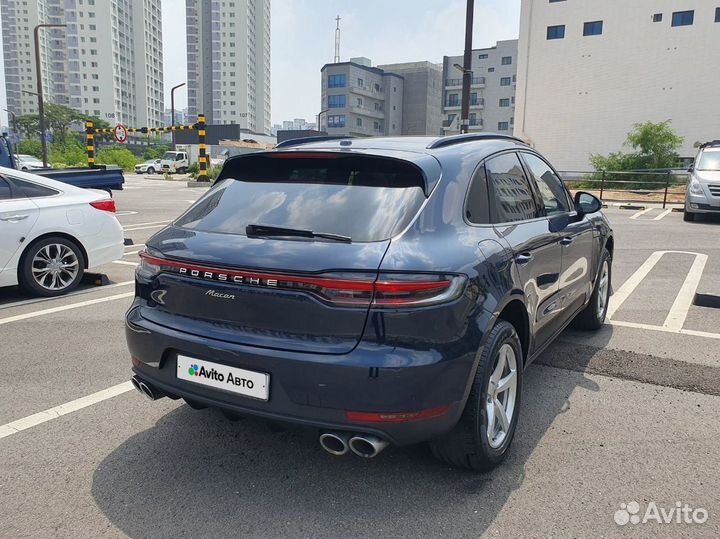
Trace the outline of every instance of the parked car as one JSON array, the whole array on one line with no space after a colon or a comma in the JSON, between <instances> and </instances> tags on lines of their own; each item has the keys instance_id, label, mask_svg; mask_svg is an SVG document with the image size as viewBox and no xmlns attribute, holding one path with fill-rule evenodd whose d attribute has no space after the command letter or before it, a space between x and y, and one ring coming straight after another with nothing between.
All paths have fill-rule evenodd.
<instances>
[{"instance_id":1,"label":"parked car","mask_svg":"<svg viewBox=\"0 0 720 539\"><path fill-rule=\"evenodd\" d=\"M152 175L161 170L162 166L162 159L152 159L154 160L149 160L135 166L135 174L148 174Z\"/></svg>"},{"instance_id":2,"label":"parked car","mask_svg":"<svg viewBox=\"0 0 720 539\"><path fill-rule=\"evenodd\" d=\"M186 173L190 163L188 153L183 151L170 151L165 153L161 161L161 165L163 172L172 173L177 173L182 174Z\"/></svg>"},{"instance_id":3,"label":"parked car","mask_svg":"<svg viewBox=\"0 0 720 539\"><path fill-rule=\"evenodd\" d=\"M51 179L12 169L0 168L0 286L19 285L32 294L43 296L56 296L69 292L79 284L85 270L122 258L124 250L123 230L115 216L115 203L106 192L78 188Z\"/></svg>"},{"instance_id":4,"label":"parked car","mask_svg":"<svg viewBox=\"0 0 720 539\"><path fill-rule=\"evenodd\" d=\"M33 171L33 170L45 168L41 160L31 155L21 154L16 154L17 166L18 169L24 171Z\"/></svg>"},{"instance_id":5,"label":"parked car","mask_svg":"<svg viewBox=\"0 0 720 539\"><path fill-rule=\"evenodd\" d=\"M434 454L447 463L483 471L498 464L506 455L517 426L524 370L569 323L595 330L603 324L608 306L614 238L597 197L580 191L573 199L556 172L541 155L520 140L504 135L474 134L435 139L431 137L347 139L281 145L275 150L229 158L213 187L175 221L148 240L136 273L136 297L126 316L126 333L136 388L152 399L183 397L192 407L217 407L230 414L258 416L318 428L320 445L330 453L374 457L389 444L405 445L429 440Z\"/></svg>"},{"instance_id":6,"label":"parked car","mask_svg":"<svg viewBox=\"0 0 720 539\"><path fill-rule=\"evenodd\" d=\"M690 168L684 216L684 221L694 221L700 215L720 214L720 140L715 140L701 145L694 163Z\"/></svg>"}]
</instances>

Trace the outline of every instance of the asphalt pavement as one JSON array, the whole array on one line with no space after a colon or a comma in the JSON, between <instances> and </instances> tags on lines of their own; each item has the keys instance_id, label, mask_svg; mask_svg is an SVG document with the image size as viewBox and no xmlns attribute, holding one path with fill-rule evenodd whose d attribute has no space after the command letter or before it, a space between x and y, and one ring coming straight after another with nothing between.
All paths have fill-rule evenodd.
<instances>
[{"instance_id":1,"label":"asphalt pavement","mask_svg":"<svg viewBox=\"0 0 720 539\"><path fill-rule=\"evenodd\" d=\"M568 330L526 372L518 431L508 461L488 475L448 467L434 460L425 445L388 449L375 459L333 457L320 449L314 431L273 426L252 418L232 422L215 410L196 411L176 400L147 401L129 386L130 364L125 345L122 317L132 298L134 265L143 242L191 204L205 190L174 182L127 176L127 190L116 194L120 220L132 242L122 260L102 268L112 283L107 286L85 285L67 298L33 300L15 288L0 290L0 458L0 537L154 537L330 537L720 537L720 457L716 448L720 430L720 309L712 306L720 294L720 223L683 223L681 214L654 208L644 214L612 207L607 210L616 232L611 321L595 334ZM641 518L654 506L667 514L678 504L707 512L705 521L661 523Z\"/></svg>"}]
</instances>

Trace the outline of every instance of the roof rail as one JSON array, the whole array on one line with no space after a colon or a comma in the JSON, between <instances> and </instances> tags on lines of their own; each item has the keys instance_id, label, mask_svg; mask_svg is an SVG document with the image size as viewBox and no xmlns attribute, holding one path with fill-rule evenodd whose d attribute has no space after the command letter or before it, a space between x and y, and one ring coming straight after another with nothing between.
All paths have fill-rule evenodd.
<instances>
[{"instance_id":1,"label":"roof rail","mask_svg":"<svg viewBox=\"0 0 720 539\"><path fill-rule=\"evenodd\" d=\"M316 142L318 142L355 138L348 135L318 135L320 136L304 137L285 140L277 144L275 148L281 148L294 146Z\"/></svg>"},{"instance_id":2,"label":"roof rail","mask_svg":"<svg viewBox=\"0 0 720 539\"><path fill-rule=\"evenodd\" d=\"M711 147L720 146L720 140L715 140L707 142L706 142L702 144L699 146L700 148Z\"/></svg>"},{"instance_id":3,"label":"roof rail","mask_svg":"<svg viewBox=\"0 0 720 539\"><path fill-rule=\"evenodd\" d=\"M435 149L457 144L481 140L503 139L526 144L525 142L518 138L508 135L493 133L473 133L471 134L461 134L442 137L436 139L425 148L430 149Z\"/></svg>"}]
</instances>

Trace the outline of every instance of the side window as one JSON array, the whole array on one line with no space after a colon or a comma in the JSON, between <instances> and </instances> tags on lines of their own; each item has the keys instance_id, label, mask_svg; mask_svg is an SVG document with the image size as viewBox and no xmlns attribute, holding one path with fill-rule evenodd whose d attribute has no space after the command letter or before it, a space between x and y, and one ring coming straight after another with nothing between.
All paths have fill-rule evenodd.
<instances>
[{"instance_id":1,"label":"side window","mask_svg":"<svg viewBox=\"0 0 720 539\"><path fill-rule=\"evenodd\" d=\"M0 177L0 201L7 200L12 198L12 192L9 184L5 179Z\"/></svg>"},{"instance_id":2,"label":"side window","mask_svg":"<svg viewBox=\"0 0 720 539\"><path fill-rule=\"evenodd\" d=\"M516 153L508 153L488 160L485 165L487 180L491 195L491 217L493 223L505 223L535 218L540 215L540 209L536 203L530 183L526 177L518 157Z\"/></svg>"},{"instance_id":3,"label":"side window","mask_svg":"<svg viewBox=\"0 0 720 539\"><path fill-rule=\"evenodd\" d=\"M471 183L466 202L465 213L467 219L470 223L477 224L486 224L490 223L489 201L485 169L484 165L481 165L474 176Z\"/></svg>"},{"instance_id":4,"label":"side window","mask_svg":"<svg viewBox=\"0 0 720 539\"><path fill-rule=\"evenodd\" d=\"M28 198L43 197L57 195L58 191L41 185L15 178L12 178L11 180L17 192L21 193Z\"/></svg>"},{"instance_id":5,"label":"side window","mask_svg":"<svg viewBox=\"0 0 720 539\"><path fill-rule=\"evenodd\" d=\"M545 210L546 215L551 215L561 213L569 212L570 208L567 193L560 179L553 171L546 162L533 154L523 153L522 155L538 188Z\"/></svg>"}]
</instances>

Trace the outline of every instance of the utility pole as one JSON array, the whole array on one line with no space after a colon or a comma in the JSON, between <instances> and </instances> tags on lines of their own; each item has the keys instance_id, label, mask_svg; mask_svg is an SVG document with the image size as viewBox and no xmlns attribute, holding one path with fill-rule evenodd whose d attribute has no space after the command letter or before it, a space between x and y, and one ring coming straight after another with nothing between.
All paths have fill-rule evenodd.
<instances>
[{"instance_id":1,"label":"utility pole","mask_svg":"<svg viewBox=\"0 0 720 539\"><path fill-rule=\"evenodd\" d=\"M464 59L462 72L463 72L462 98L461 103L461 133L469 133L469 117L470 95L470 89L472 77L472 38L473 28L474 0L467 0L466 15L465 42Z\"/></svg>"},{"instance_id":2,"label":"utility pole","mask_svg":"<svg viewBox=\"0 0 720 539\"><path fill-rule=\"evenodd\" d=\"M339 15L336 18L335 42L335 48L334 63L340 63L340 21L341 19Z\"/></svg>"},{"instance_id":3,"label":"utility pole","mask_svg":"<svg viewBox=\"0 0 720 539\"><path fill-rule=\"evenodd\" d=\"M183 82L183 83L177 85L171 88L171 126L173 129L171 130L172 150L176 150L175 141L175 130L174 128L176 123L175 118L175 106L174 93L176 89L182 87L187 83Z\"/></svg>"},{"instance_id":4,"label":"utility pole","mask_svg":"<svg viewBox=\"0 0 720 539\"><path fill-rule=\"evenodd\" d=\"M39 124L42 152L43 167L48 167L47 150L47 143L45 135L45 123L42 78L42 71L39 38L39 32L41 28L63 28L68 25L62 24L40 24L35 26L34 31L34 40L36 68L37 88L38 102Z\"/></svg>"},{"instance_id":5,"label":"utility pole","mask_svg":"<svg viewBox=\"0 0 720 539\"><path fill-rule=\"evenodd\" d=\"M327 113L329 109L322 109L317 115L317 128L318 134L322 134L320 120L321 122L321 116L325 113Z\"/></svg>"}]
</instances>

